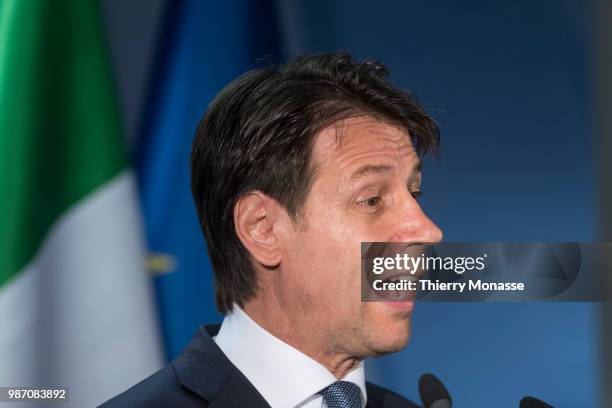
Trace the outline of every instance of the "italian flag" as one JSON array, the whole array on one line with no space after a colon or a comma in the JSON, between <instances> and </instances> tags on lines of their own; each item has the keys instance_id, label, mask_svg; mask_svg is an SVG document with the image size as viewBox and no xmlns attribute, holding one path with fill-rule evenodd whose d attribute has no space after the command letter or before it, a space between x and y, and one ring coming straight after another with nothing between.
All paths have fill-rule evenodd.
<instances>
[{"instance_id":1,"label":"italian flag","mask_svg":"<svg viewBox=\"0 0 612 408\"><path fill-rule=\"evenodd\" d=\"M0 386L68 387L70 400L61 407L88 407L97 405L150 374L163 364L150 277L146 275L144 242L134 177L127 165L98 3L91 0L0 0Z\"/></svg>"}]
</instances>

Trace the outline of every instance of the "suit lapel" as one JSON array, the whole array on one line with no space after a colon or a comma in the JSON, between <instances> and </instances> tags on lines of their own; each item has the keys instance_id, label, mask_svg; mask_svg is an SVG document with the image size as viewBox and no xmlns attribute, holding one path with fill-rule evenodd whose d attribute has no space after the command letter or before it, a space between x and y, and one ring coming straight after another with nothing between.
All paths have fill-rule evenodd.
<instances>
[{"instance_id":1,"label":"suit lapel","mask_svg":"<svg viewBox=\"0 0 612 408\"><path fill-rule=\"evenodd\" d=\"M178 381L186 388L190 390L208 402L210 407L242 407L246 406L258 408L269 408L268 404L257 390L223 353L212 338L219 330L219 325L202 326L183 353L171 363Z\"/></svg>"},{"instance_id":2,"label":"suit lapel","mask_svg":"<svg viewBox=\"0 0 612 408\"><path fill-rule=\"evenodd\" d=\"M384 407L383 403L382 402L377 394L371 395L373 394L369 388L369 383L366 383L366 387L368 388L367 393L368 391L368 396L366 406L365 408L380 408Z\"/></svg>"}]
</instances>

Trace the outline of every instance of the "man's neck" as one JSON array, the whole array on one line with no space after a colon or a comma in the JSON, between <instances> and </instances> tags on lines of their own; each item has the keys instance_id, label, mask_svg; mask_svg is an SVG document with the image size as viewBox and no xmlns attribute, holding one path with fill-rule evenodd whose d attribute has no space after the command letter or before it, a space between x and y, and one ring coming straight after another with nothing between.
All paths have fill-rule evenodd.
<instances>
[{"instance_id":1,"label":"man's neck","mask_svg":"<svg viewBox=\"0 0 612 408\"><path fill-rule=\"evenodd\" d=\"M315 340L319 337L309 333L305 333L293 324L293 321L278 307L261 302L256 299L244 305L243 310L251 319L269 333L303 353L318 362L325 367L339 380L343 378L351 371L357 367L362 359L358 357L328 349Z\"/></svg>"}]
</instances>

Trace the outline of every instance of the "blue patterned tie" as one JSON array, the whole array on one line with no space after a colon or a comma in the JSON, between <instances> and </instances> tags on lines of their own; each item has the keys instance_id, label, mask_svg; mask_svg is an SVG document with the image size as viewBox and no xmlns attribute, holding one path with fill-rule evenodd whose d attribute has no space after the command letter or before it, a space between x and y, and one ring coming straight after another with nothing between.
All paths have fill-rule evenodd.
<instances>
[{"instance_id":1,"label":"blue patterned tie","mask_svg":"<svg viewBox=\"0 0 612 408\"><path fill-rule=\"evenodd\" d=\"M346 381L336 381L318 393L322 395L327 407L330 408L361 408L360 388L354 383Z\"/></svg>"}]
</instances>

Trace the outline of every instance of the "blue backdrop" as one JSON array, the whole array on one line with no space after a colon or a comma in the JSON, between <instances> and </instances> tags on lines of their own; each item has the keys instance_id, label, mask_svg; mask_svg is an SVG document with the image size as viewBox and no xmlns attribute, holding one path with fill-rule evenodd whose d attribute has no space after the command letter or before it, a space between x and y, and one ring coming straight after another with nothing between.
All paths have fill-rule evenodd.
<instances>
[{"instance_id":1,"label":"blue backdrop","mask_svg":"<svg viewBox=\"0 0 612 408\"><path fill-rule=\"evenodd\" d=\"M156 283L163 332L169 358L175 357L185 346L200 324L221 321L215 309L212 275L205 244L190 193L189 158L192 138L200 117L215 94L238 75L253 67L257 58L277 52L279 37L274 10L266 1L235 0L219 2L206 2L197 0L169 1L162 28L156 65L139 140L136 145L136 164L150 249L166 259Z\"/></svg>"},{"instance_id":2,"label":"blue backdrop","mask_svg":"<svg viewBox=\"0 0 612 408\"><path fill-rule=\"evenodd\" d=\"M358 58L376 57L389 65L394 83L416 92L440 124L442 132L441 163L425 163L423 208L443 228L447 241L570 241L595 239L595 179L590 125L588 2L555 1L439 1L419 2L389 1L380 3L344 0L281 1L278 10L271 3L234 0L222 2L185 1L171 4L160 43L160 52L140 140L137 161L151 249L175 258L175 268L157 279L159 302L169 358L177 354L200 323L219 320L214 308L211 274L189 190L188 159L191 137L199 119L214 94L263 55L348 50ZM599 397L597 311L592 304L572 303L494 304L417 304L412 342L405 351L367 363L369 377L416 400L418 375L433 371L447 384L458 406L516 407L521 397L529 393L559 406L596 406Z\"/></svg>"}]
</instances>

